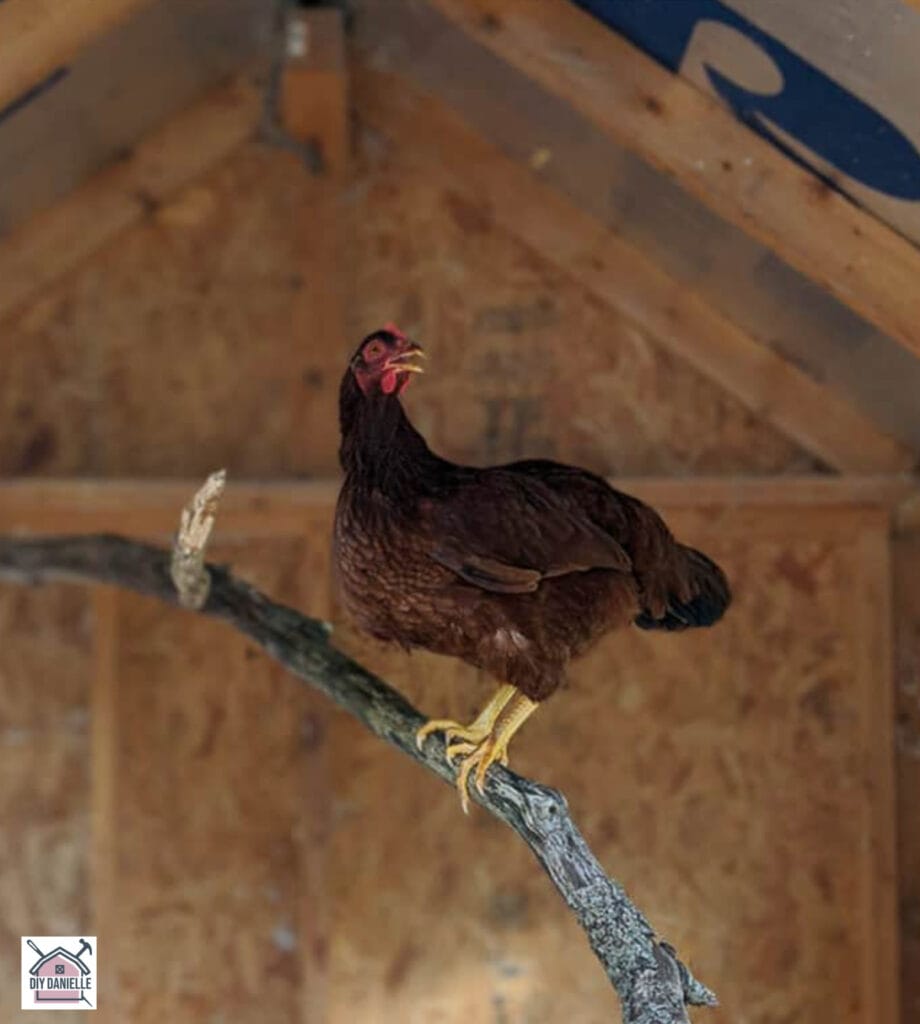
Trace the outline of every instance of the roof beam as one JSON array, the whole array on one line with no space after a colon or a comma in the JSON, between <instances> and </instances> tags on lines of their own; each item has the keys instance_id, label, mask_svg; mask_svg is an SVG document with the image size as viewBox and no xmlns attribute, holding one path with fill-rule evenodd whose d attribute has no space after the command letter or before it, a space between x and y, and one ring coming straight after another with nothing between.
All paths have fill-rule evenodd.
<instances>
[{"instance_id":1,"label":"roof beam","mask_svg":"<svg viewBox=\"0 0 920 1024\"><path fill-rule=\"evenodd\" d=\"M0 7L0 39L2 43L2 58L0 62L0 111L39 83L57 68L66 63L81 49L95 38L127 18L131 13L152 0L6 0Z\"/></svg>"},{"instance_id":2,"label":"roof beam","mask_svg":"<svg viewBox=\"0 0 920 1024\"><path fill-rule=\"evenodd\" d=\"M476 132L511 159L538 168L540 179L637 249L751 336L860 409L883 431L920 453L920 361L906 348L847 307L816 282L799 273L758 240L716 214L670 178L612 139L565 102L492 53L427 4L390 0L384 5L364 0L355 27L355 46L370 67L399 70L423 91L439 98Z\"/></svg>"},{"instance_id":3,"label":"roof beam","mask_svg":"<svg viewBox=\"0 0 920 1024\"><path fill-rule=\"evenodd\" d=\"M313 147L317 168L299 206L289 214L300 226L302 244L298 252L298 268L303 283L292 305L290 328L292 337L316 337L324 340L310 356L310 367L334 381L340 372L343 353L349 349L346 283L348 229L344 190L349 177L350 147L348 96L349 81L342 11L332 8L294 9L288 14L287 31L288 47L280 83L279 112L282 129L302 146ZM293 466L309 463L314 473L334 473L338 467L338 437L337 392L327 387L304 402L300 373L293 376L291 445Z\"/></svg>"},{"instance_id":4,"label":"roof beam","mask_svg":"<svg viewBox=\"0 0 920 1024\"><path fill-rule=\"evenodd\" d=\"M567 0L426 0L476 40L565 101L613 139L671 177L712 210L775 250L784 260L919 356L920 348L920 251L898 234L848 201L735 119L716 100L659 66L656 62Z\"/></svg>"},{"instance_id":5,"label":"roof beam","mask_svg":"<svg viewBox=\"0 0 920 1024\"><path fill-rule=\"evenodd\" d=\"M14 313L31 298L80 263L125 228L144 217L167 197L227 156L255 132L261 112L261 94L242 77L218 88L139 144L129 157L98 173L56 205L32 219L0 241L0 320Z\"/></svg>"},{"instance_id":6,"label":"roof beam","mask_svg":"<svg viewBox=\"0 0 920 1024\"><path fill-rule=\"evenodd\" d=\"M166 480L18 479L0 479L0 534L24 533L29 534L81 533L116 530L122 533L149 536L173 534L178 510L201 481ZM707 511L726 508L783 509L794 507L802 510L857 507L889 514L909 498L918 499L917 484L906 478L870 476L804 476L756 477L623 477L611 481L616 487L662 508ZM247 537L301 536L312 512L326 510L332 515L341 481L338 477L304 481L269 482L234 479L221 501L219 528L222 538Z\"/></svg>"},{"instance_id":7,"label":"roof beam","mask_svg":"<svg viewBox=\"0 0 920 1024\"><path fill-rule=\"evenodd\" d=\"M401 76L361 69L354 76L360 115L375 129L401 147L422 153L456 189L486 208L487 214L659 343L737 397L788 436L838 470L857 473L902 471L913 467L916 455L882 432L860 412L751 337L707 304L691 289L668 276L660 267L539 180L528 165L511 160L475 133L442 104L419 93Z\"/></svg>"}]
</instances>

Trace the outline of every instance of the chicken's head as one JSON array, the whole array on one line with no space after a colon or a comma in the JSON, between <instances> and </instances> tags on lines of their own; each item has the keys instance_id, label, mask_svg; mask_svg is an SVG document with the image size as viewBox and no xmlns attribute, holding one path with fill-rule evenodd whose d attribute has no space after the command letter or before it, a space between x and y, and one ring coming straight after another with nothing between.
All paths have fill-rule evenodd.
<instances>
[{"instance_id":1,"label":"chicken's head","mask_svg":"<svg viewBox=\"0 0 920 1024\"><path fill-rule=\"evenodd\" d=\"M350 369L361 391L369 397L375 394L398 395L405 389L413 373L424 372L419 360L425 357L423 350L393 324L389 324L365 337L350 361Z\"/></svg>"}]
</instances>

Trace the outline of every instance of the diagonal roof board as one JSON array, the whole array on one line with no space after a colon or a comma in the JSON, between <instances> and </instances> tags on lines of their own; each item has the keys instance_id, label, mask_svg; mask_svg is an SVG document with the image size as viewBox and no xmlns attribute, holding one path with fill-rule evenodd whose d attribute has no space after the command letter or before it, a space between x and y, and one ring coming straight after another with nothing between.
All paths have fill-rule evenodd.
<instances>
[{"instance_id":1,"label":"diagonal roof board","mask_svg":"<svg viewBox=\"0 0 920 1024\"><path fill-rule=\"evenodd\" d=\"M260 0L160 0L154 5L141 5L134 15L99 37L16 98L0 114L0 236L71 191L96 170L124 158L138 142L167 119L188 107L201 95L241 69L266 63L271 39L271 7Z\"/></svg>"}]
</instances>

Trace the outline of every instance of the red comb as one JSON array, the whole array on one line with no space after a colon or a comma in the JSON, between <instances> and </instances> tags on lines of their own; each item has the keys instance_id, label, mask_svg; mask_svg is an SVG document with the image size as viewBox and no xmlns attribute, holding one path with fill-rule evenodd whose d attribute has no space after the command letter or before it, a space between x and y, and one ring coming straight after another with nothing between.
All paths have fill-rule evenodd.
<instances>
[{"instance_id":1,"label":"red comb","mask_svg":"<svg viewBox=\"0 0 920 1024\"><path fill-rule=\"evenodd\" d=\"M385 324L382 329L387 332L392 334L400 340L406 340L406 336L392 321Z\"/></svg>"}]
</instances>

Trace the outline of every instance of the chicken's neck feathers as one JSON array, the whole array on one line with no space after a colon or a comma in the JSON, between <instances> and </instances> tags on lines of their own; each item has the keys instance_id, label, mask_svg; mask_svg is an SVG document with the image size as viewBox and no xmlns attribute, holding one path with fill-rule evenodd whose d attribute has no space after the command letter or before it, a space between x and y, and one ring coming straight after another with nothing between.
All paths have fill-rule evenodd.
<instances>
[{"instance_id":1,"label":"chicken's neck feathers","mask_svg":"<svg viewBox=\"0 0 920 1024\"><path fill-rule=\"evenodd\" d=\"M371 490L378 490L395 499L417 487L426 469L433 468L442 461L430 451L426 442L407 417L398 396L377 394L365 397L349 372L343 382L340 397L340 417L341 435L340 460L347 479L354 485Z\"/></svg>"}]
</instances>

